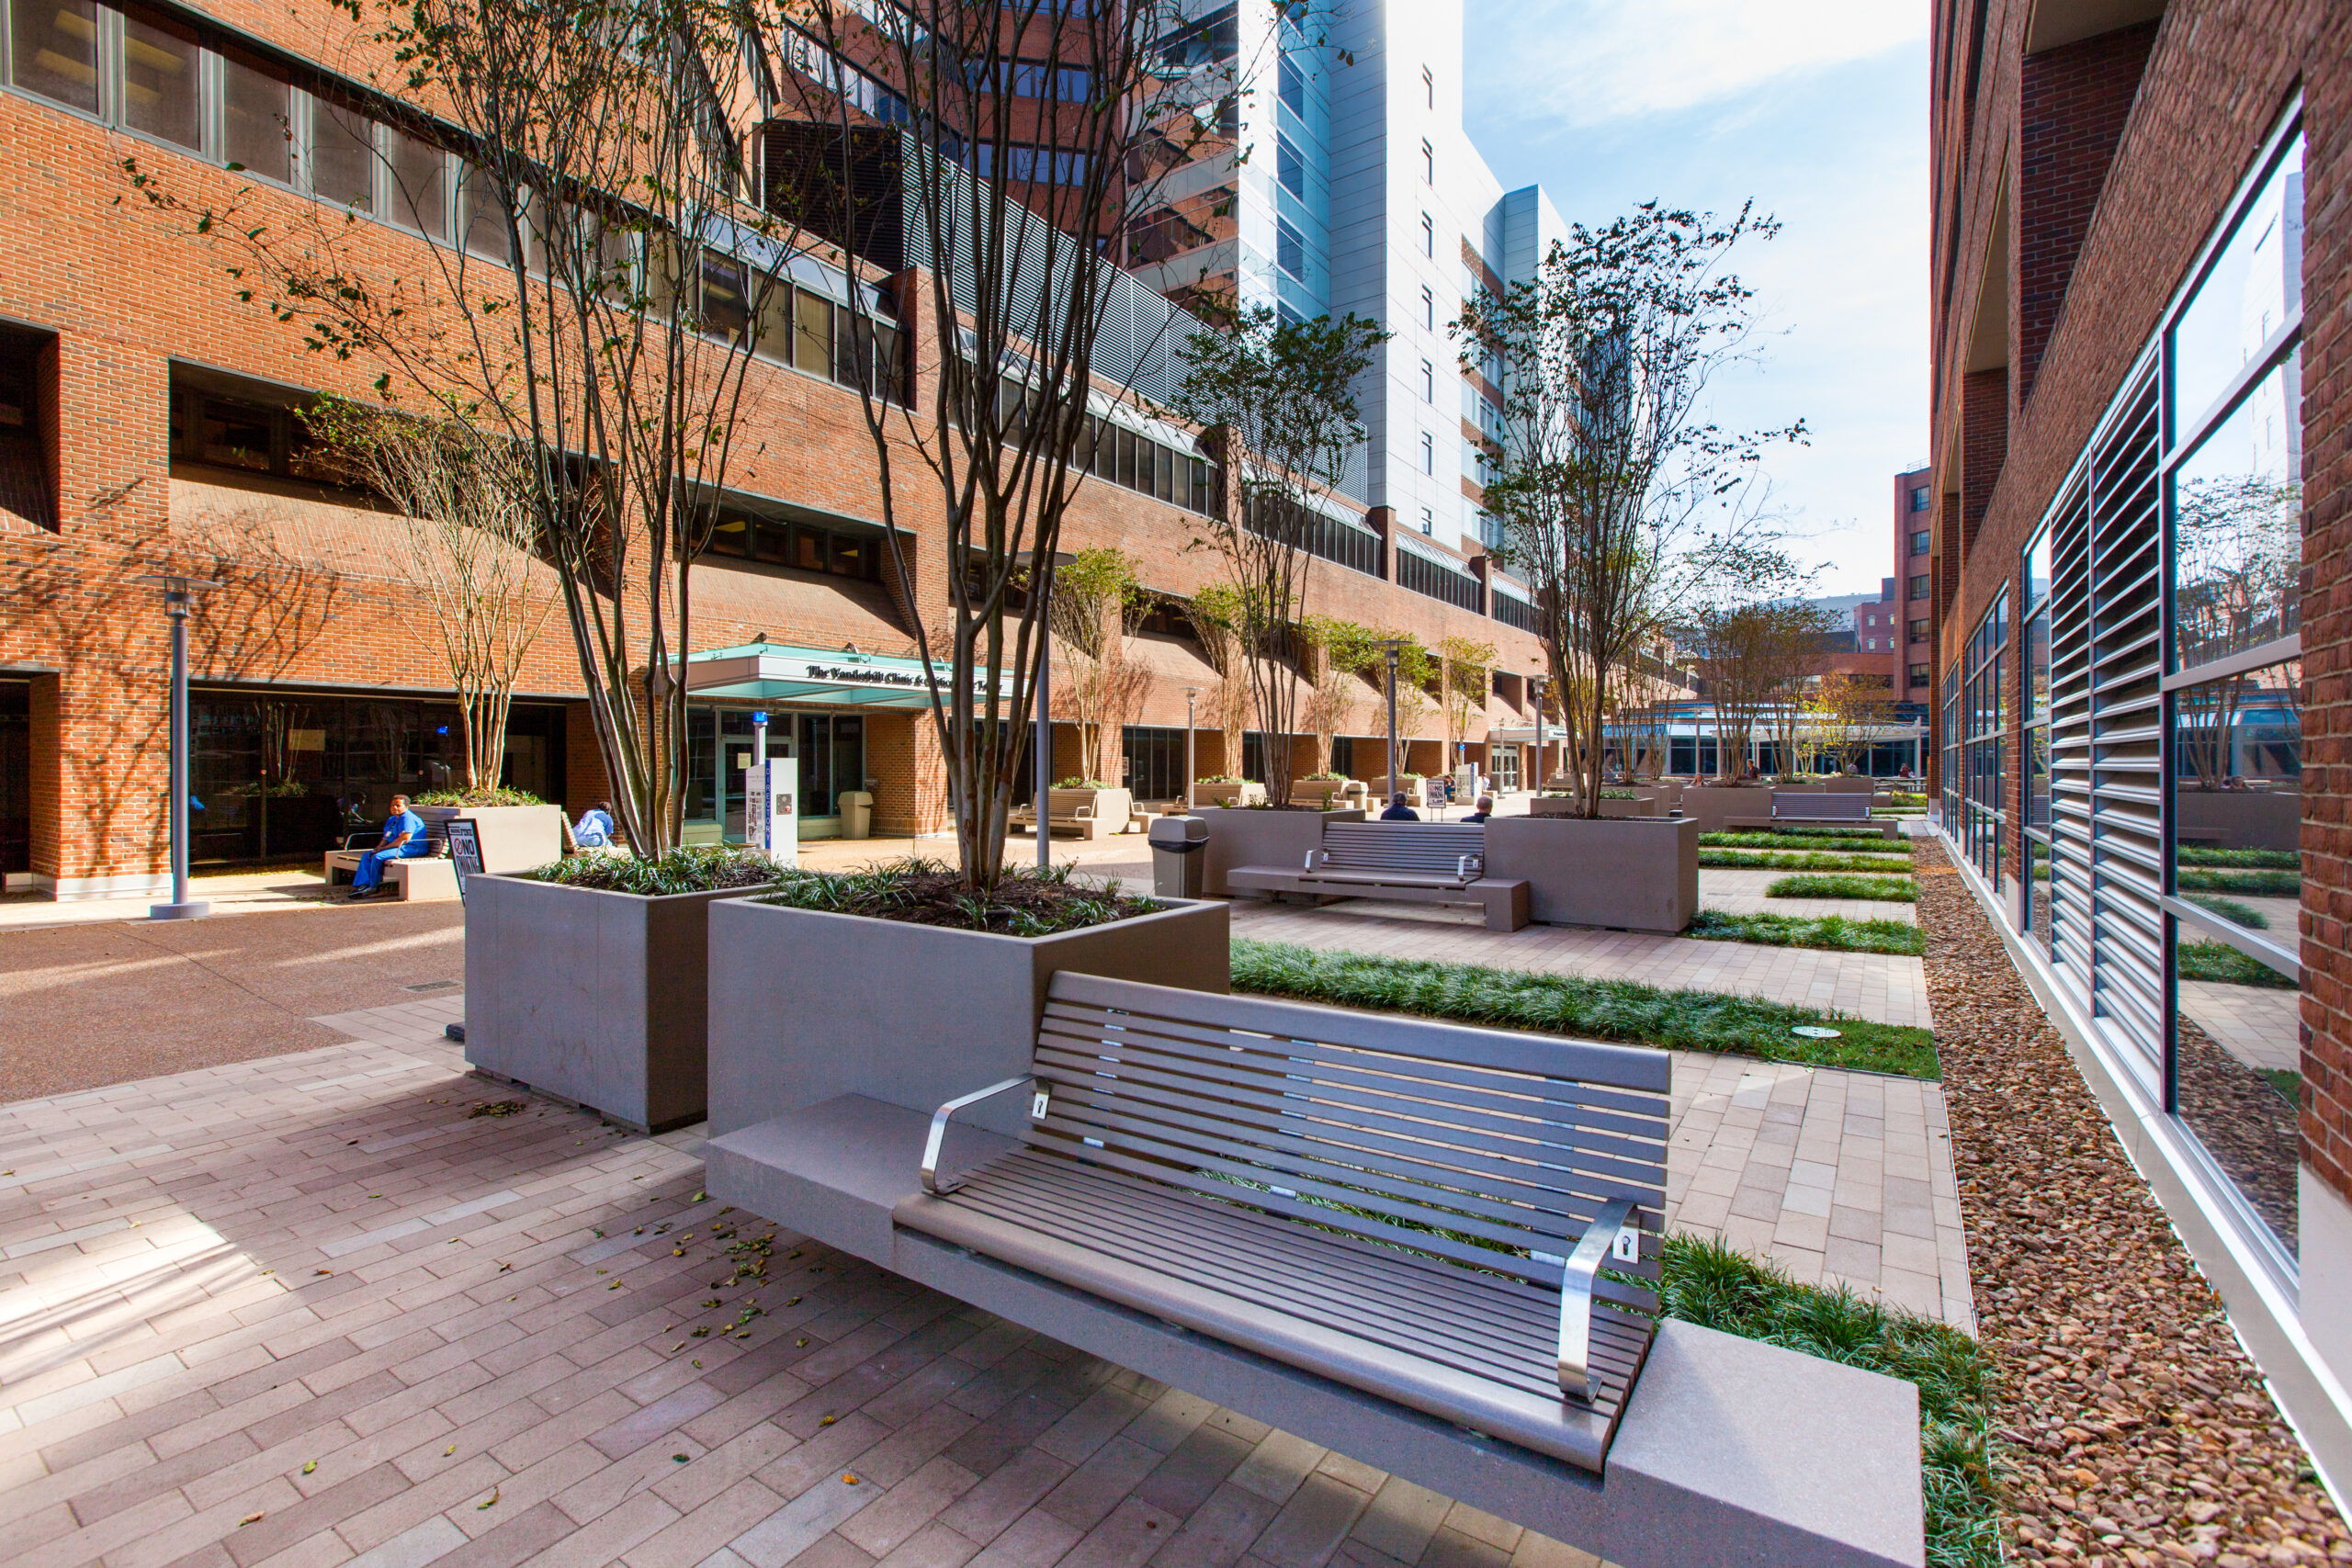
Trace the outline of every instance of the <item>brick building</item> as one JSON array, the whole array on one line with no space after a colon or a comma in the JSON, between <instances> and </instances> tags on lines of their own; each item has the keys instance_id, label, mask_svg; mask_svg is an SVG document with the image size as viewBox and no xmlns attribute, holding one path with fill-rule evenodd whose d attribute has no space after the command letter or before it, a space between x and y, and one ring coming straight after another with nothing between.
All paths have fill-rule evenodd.
<instances>
[{"instance_id":1,"label":"brick building","mask_svg":"<svg viewBox=\"0 0 2352 1568\"><path fill-rule=\"evenodd\" d=\"M2352 603L2352 12L2324 0L1954 0L1937 7L1933 79L1932 462L1896 485L1924 490L1941 826L1984 904L2340 1498L2352 1477L2352 947L2344 648Z\"/></svg>"},{"instance_id":2,"label":"brick building","mask_svg":"<svg viewBox=\"0 0 2352 1568\"><path fill-rule=\"evenodd\" d=\"M9 884L68 898L151 892L165 863L166 624L155 593L130 580L167 565L220 581L194 621L192 856L200 868L309 857L402 791L447 783L457 756L450 681L420 593L398 562L410 543L401 522L322 476L296 410L321 393L365 396L377 369L304 349L301 330L240 299L231 254L136 198L127 159L196 203L220 204L247 186L254 220L297 226L325 215L387 273L420 274L458 221L464 160L369 118L361 85L335 72L360 47L356 23L331 5L115 7L81 0L4 0L0 39L0 863ZM729 787L758 705L797 745L811 833L831 831L840 793L870 787L880 831L934 830L945 815L936 744L919 696L909 597L938 625L946 598L943 537L910 489L899 512L917 580L904 593L884 564L876 462L844 355L847 291L868 277L796 267L793 329L749 367L752 434L713 550L695 566L690 685L715 687L694 706L689 838L718 839L741 829ZM1125 406L1110 412L1099 468L1073 507L1064 547L1116 543L1140 559L1157 604L1137 641L1150 685L1105 761L1147 798L1181 791L1187 692L1216 682L1175 604L1215 575L1212 552L1193 548L1220 497L1210 458L1191 434ZM1391 511L1335 500L1307 608L1436 642L1456 634L1498 646L1500 664L1470 750L1501 774L1520 757L1487 754L1490 731L1532 732L1537 649L1511 585L1477 549L1419 536L1400 547ZM571 642L559 613L528 654L503 766L506 779L580 811L605 789ZM1204 712L1198 771L1240 773L1259 753L1229 758ZM1443 747L1435 717L1412 740L1409 767L1436 772ZM761 662L761 702L716 684L747 657ZM392 199L394 163L438 194L431 206ZM1340 739L1374 733L1374 692L1366 682ZM936 344L911 343L903 370L918 388ZM1055 771L1089 772L1064 725Z\"/></svg>"}]
</instances>

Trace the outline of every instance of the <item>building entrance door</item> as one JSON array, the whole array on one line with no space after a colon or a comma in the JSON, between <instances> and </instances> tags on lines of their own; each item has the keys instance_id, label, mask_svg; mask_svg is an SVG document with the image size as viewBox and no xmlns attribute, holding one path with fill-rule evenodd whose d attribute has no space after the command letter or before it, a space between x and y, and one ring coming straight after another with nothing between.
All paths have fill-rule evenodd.
<instances>
[{"instance_id":1,"label":"building entrance door","mask_svg":"<svg viewBox=\"0 0 2352 1568\"><path fill-rule=\"evenodd\" d=\"M20 682L0 682L0 886L9 878L23 876L30 872L30 780L29 684Z\"/></svg>"}]
</instances>

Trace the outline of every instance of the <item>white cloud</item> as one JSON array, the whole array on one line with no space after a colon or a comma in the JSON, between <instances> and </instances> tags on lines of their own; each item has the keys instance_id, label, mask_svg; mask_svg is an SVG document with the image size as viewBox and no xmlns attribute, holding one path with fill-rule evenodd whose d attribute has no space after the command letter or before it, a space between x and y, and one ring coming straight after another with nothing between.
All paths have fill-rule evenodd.
<instances>
[{"instance_id":1,"label":"white cloud","mask_svg":"<svg viewBox=\"0 0 2352 1568\"><path fill-rule=\"evenodd\" d=\"M1926 36L1929 13L1920 0L1521 0L1506 5L1473 0L1468 39L1470 58L1496 60L1506 81L1497 83L1529 109L1577 128L1681 111L1735 97L1780 79L1868 59ZM1479 46L1488 26L1509 34L1513 48L1490 55Z\"/></svg>"}]
</instances>

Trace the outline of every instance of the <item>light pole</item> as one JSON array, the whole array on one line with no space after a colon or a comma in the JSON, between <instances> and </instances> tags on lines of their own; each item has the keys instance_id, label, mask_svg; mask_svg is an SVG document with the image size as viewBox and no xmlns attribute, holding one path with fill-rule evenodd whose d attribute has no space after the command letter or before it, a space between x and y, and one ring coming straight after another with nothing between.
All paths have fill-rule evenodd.
<instances>
[{"instance_id":1,"label":"light pole","mask_svg":"<svg viewBox=\"0 0 2352 1568\"><path fill-rule=\"evenodd\" d=\"M1195 783L1196 704L1199 688L1186 688L1187 707L1186 744L1185 758L1186 784L1184 793L1184 804L1188 811L1193 808Z\"/></svg>"},{"instance_id":2,"label":"light pole","mask_svg":"<svg viewBox=\"0 0 2352 1568\"><path fill-rule=\"evenodd\" d=\"M1401 643L1399 639L1388 639L1385 642L1386 682L1385 695L1387 721L1386 735L1387 793L1392 798L1401 791L1398 764L1396 685L1400 663Z\"/></svg>"},{"instance_id":3,"label":"light pole","mask_svg":"<svg viewBox=\"0 0 2352 1568\"><path fill-rule=\"evenodd\" d=\"M187 686L187 617L197 593L220 588L220 582L175 574L145 574L132 579L135 583L160 587L170 621L171 656L169 706L169 845L172 882L171 902L151 906L151 919L198 919L209 913L209 903L188 898L188 874L189 728Z\"/></svg>"},{"instance_id":4,"label":"light pole","mask_svg":"<svg viewBox=\"0 0 2352 1568\"><path fill-rule=\"evenodd\" d=\"M1534 795L1541 795L1544 785L1546 766L1544 731L1544 693L1546 679L1540 674L1531 678L1534 705L1535 750L1534 765L1535 777L1530 788Z\"/></svg>"},{"instance_id":5,"label":"light pole","mask_svg":"<svg viewBox=\"0 0 2352 1568\"><path fill-rule=\"evenodd\" d=\"M1040 608L1040 653L1036 685L1033 755L1037 865L1040 872L1050 872L1050 799L1052 752L1050 709L1050 623L1045 611L1050 605Z\"/></svg>"}]
</instances>

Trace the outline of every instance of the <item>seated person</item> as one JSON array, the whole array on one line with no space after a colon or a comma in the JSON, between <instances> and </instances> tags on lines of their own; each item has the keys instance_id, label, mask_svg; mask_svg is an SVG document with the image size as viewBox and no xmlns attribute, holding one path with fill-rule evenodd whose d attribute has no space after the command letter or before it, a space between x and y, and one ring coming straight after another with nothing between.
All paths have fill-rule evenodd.
<instances>
[{"instance_id":1,"label":"seated person","mask_svg":"<svg viewBox=\"0 0 2352 1568\"><path fill-rule=\"evenodd\" d=\"M365 854L355 871L352 899L373 897L381 890L385 863L392 859L419 858L432 852L424 820L411 810L407 795L396 794L390 799L390 815L385 823L379 846Z\"/></svg>"},{"instance_id":2,"label":"seated person","mask_svg":"<svg viewBox=\"0 0 2352 1568\"><path fill-rule=\"evenodd\" d=\"M599 850L611 847L615 826L608 802L599 801L583 814L572 829L575 847L581 850Z\"/></svg>"},{"instance_id":3,"label":"seated person","mask_svg":"<svg viewBox=\"0 0 2352 1568\"><path fill-rule=\"evenodd\" d=\"M1381 815L1380 821L1420 821L1419 815L1408 803L1408 795L1400 792L1392 795L1389 807Z\"/></svg>"},{"instance_id":4,"label":"seated person","mask_svg":"<svg viewBox=\"0 0 2352 1568\"><path fill-rule=\"evenodd\" d=\"M1492 814L1494 804L1493 796L1487 795L1481 795L1476 799L1474 811L1463 820L1468 822L1484 823L1489 819Z\"/></svg>"}]
</instances>

